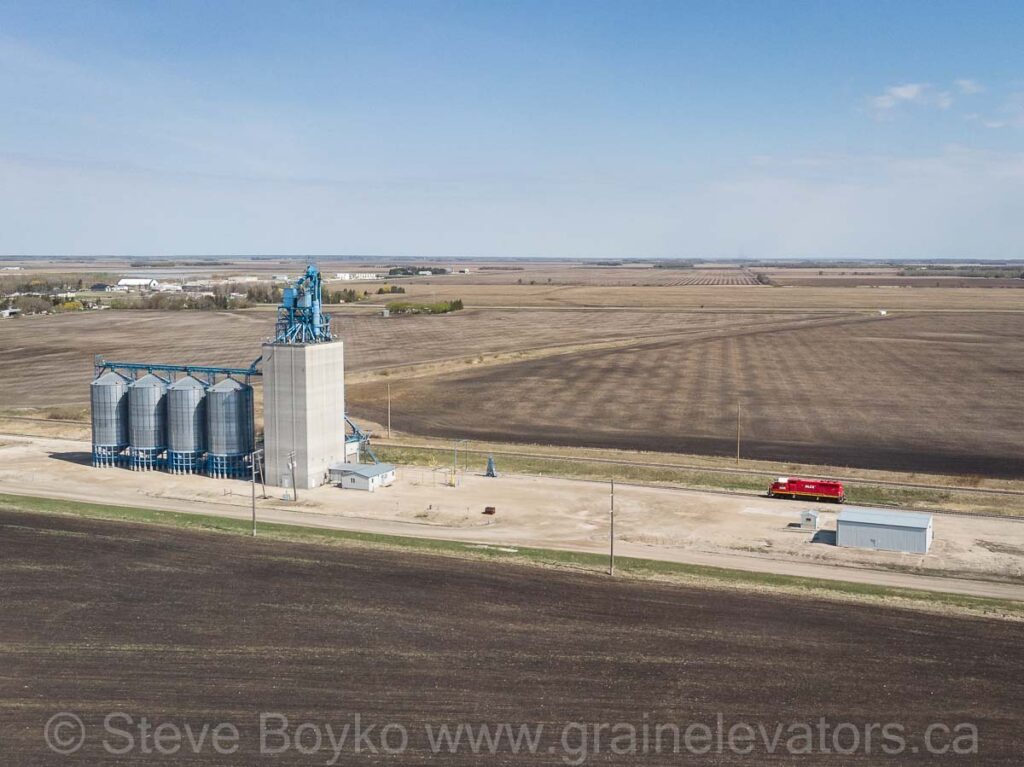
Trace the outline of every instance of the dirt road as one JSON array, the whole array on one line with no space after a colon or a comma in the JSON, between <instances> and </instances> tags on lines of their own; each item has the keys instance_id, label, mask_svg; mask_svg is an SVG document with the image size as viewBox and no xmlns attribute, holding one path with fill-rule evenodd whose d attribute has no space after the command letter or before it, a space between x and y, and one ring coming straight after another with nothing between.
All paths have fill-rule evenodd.
<instances>
[{"instance_id":1,"label":"dirt road","mask_svg":"<svg viewBox=\"0 0 1024 767\"><path fill-rule=\"evenodd\" d=\"M617 492L616 550L620 555L761 572L920 589L1024 601L1024 523L1004 519L942 518L936 523L936 540L929 556L841 549L810 533L790 527L807 503L661 488L628 487ZM608 551L608 497L605 485L585 481L504 475L499 481L471 475L460 476L460 487L446 487L440 474L413 467L402 467L395 486L370 494L325 487L301 493L299 504L282 501L280 490L272 490L273 497L258 502L258 516L262 521L507 546L523 546L598 553ZM0 446L0 492L244 518L250 515L250 485L238 481L97 469L88 466L88 443L5 435ZM834 526L835 506L821 507L826 526ZM492 517L480 514L486 505L497 505L498 513Z\"/></svg>"}]
</instances>

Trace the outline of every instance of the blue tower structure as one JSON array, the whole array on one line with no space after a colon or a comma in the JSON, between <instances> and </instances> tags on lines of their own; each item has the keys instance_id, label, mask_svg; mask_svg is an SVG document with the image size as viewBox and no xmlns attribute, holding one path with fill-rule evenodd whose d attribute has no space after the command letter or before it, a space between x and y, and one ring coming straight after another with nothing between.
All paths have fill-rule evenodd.
<instances>
[{"instance_id":1,"label":"blue tower structure","mask_svg":"<svg viewBox=\"0 0 1024 767\"><path fill-rule=\"evenodd\" d=\"M303 274L291 287L285 288L281 303L278 308L276 326L275 343L306 344L331 341L330 315L322 313L322 277L316 265L309 265Z\"/></svg>"}]
</instances>

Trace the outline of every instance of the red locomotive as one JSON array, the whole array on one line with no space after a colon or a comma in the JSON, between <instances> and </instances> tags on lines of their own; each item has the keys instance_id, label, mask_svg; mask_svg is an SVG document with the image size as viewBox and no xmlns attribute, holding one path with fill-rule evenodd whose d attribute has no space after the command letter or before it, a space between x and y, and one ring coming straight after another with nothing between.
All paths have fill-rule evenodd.
<instances>
[{"instance_id":1,"label":"red locomotive","mask_svg":"<svg viewBox=\"0 0 1024 767\"><path fill-rule=\"evenodd\" d=\"M778 497L819 501L829 500L839 503L844 503L846 499L842 482L831 480L821 480L790 477L781 477L776 481L772 482L767 493L768 497Z\"/></svg>"}]
</instances>

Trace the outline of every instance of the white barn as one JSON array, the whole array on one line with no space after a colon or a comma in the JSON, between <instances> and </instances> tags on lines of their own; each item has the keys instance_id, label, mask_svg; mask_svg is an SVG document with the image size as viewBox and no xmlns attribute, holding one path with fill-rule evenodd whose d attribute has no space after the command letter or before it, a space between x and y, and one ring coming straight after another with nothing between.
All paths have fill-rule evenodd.
<instances>
[{"instance_id":1,"label":"white barn","mask_svg":"<svg viewBox=\"0 0 1024 767\"><path fill-rule=\"evenodd\" d=\"M117 287L122 289L133 290L145 290L143 289L154 290L157 288L158 283L156 279L144 278L123 278L118 281Z\"/></svg>"}]
</instances>

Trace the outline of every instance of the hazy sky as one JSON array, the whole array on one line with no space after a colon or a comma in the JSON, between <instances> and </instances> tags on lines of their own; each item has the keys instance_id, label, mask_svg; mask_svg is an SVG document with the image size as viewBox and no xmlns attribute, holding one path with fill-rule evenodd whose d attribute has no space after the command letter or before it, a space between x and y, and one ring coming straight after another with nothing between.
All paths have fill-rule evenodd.
<instances>
[{"instance_id":1,"label":"hazy sky","mask_svg":"<svg viewBox=\"0 0 1024 767\"><path fill-rule=\"evenodd\" d=\"M651 2L504 2L147 2L0 2L0 254L219 254L244 253L619 257L1024 257L1024 2Z\"/></svg>"}]
</instances>

